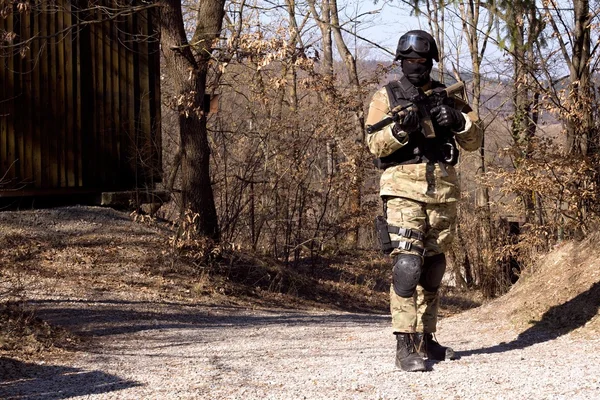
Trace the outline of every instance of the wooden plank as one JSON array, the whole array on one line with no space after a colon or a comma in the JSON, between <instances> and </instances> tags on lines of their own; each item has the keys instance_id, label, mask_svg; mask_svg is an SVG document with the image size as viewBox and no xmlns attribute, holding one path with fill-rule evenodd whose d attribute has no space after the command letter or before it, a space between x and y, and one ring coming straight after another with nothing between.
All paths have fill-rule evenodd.
<instances>
[{"instance_id":1,"label":"wooden plank","mask_svg":"<svg viewBox=\"0 0 600 400\"><path fill-rule=\"evenodd\" d=\"M134 48L134 77L133 87L134 91L133 97L134 103L134 128L135 146L134 151L136 156L134 160L134 182L138 182L143 179L140 158L143 157L143 147L144 140L143 133L141 129L141 117L140 113L141 107L141 87L140 80L142 79L140 66L141 62L141 56L140 41L138 37L141 24L139 14L133 15L133 31L135 35Z\"/></svg>"},{"instance_id":2,"label":"wooden plank","mask_svg":"<svg viewBox=\"0 0 600 400\"><path fill-rule=\"evenodd\" d=\"M67 178L69 167L67 157L68 138L69 134L68 128L69 128L67 116L66 77L66 66L68 63L65 57L65 42L67 41L65 33L60 33L56 40L56 54L57 78L56 87L59 100L57 103L57 114L55 115L60 129L58 133L58 183L59 187L68 187L68 182ZM57 32L62 32L65 27L64 19L66 11L64 7L68 7L67 2L59 1L60 7L56 15Z\"/></svg>"},{"instance_id":3,"label":"wooden plank","mask_svg":"<svg viewBox=\"0 0 600 400\"><path fill-rule=\"evenodd\" d=\"M148 27L148 10L140 15L140 21L139 26L142 39L139 44L139 53L140 61L139 65L140 87L140 98L139 102L140 106L139 115L140 120L141 152L141 160L143 171L143 180L148 181L152 174L152 157L153 151L152 124L150 112L150 95L151 89L149 75L149 46L147 38L149 34Z\"/></svg>"},{"instance_id":4,"label":"wooden plank","mask_svg":"<svg viewBox=\"0 0 600 400\"><path fill-rule=\"evenodd\" d=\"M15 132L15 174L21 182L25 179L25 151L24 147L25 137L28 131L28 126L31 122L29 116L29 91L27 87L27 69L23 58L20 53L15 59L15 66L16 80L18 80L21 94L18 100L18 126ZM19 14L19 26L15 28L20 37L25 41L28 37L29 33L28 24L28 13Z\"/></svg>"},{"instance_id":5,"label":"wooden plank","mask_svg":"<svg viewBox=\"0 0 600 400\"><path fill-rule=\"evenodd\" d=\"M159 10L153 10L154 20L156 33L155 54L155 70L154 74L155 78L155 85L156 89L155 94L156 120L155 124L156 128L156 135L158 143L159 143L157 152L159 160L159 172L161 180L163 176L163 150L162 121L162 102L161 79L161 67L160 34L159 17L158 19Z\"/></svg>"},{"instance_id":6,"label":"wooden plank","mask_svg":"<svg viewBox=\"0 0 600 400\"><path fill-rule=\"evenodd\" d=\"M75 178L76 170L75 160L76 156L75 124L74 99L75 94L73 89L74 79L75 79L72 60L76 57L73 53L73 29L67 34L63 41L64 49L64 83L65 113L64 118L65 122L66 142L66 152L65 159L66 165L65 186L70 187L74 187L78 186ZM68 27L72 25L71 11L71 1L64 1L63 26Z\"/></svg>"},{"instance_id":7,"label":"wooden plank","mask_svg":"<svg viewBox=\"0 0 600 400\"><path fill-rule=\"evenodd\" d=\"M112 67L112 40L111 29L112 21L108 20L102 23L104 35L104 45L102 49L104 62L103 66L104 92L104 131L102 135L104 139L105 159L106 184L113 186L118 174L114 161L115 153L113 147L114 142L113 137L115 131L113 123L114 108L113 110L112 75L111 69ZM111 2L108 0L106 4Z\"/></svg>"},{"instance_id":8,"label":"wooden plank","mask_svg":"<svg viewBox=\"0 0 600 400\"><path fill-rule=\"evenodd\" d=\"M129 35L127 38L128 47L127 58L127 117L127 132L128 138L127 155L128 153L127 177L128 181L135 181L135 166L137 165L135 157L131 157L136 154L136 134L135 97L135 55L136 49L134 40L135 30L135 16L131 14L128 18L128 27L127 31Z\"/></svg>"},{"instance_id":9,"label":"wooden plank","mask_svg":"<svg viewBox=\"0 0 600 400\"><path fill-rule=\"evenodd\" d=\"M149 56L151 69L150 67L151 88L153 88L151 108L152 131L152 140L155 145L153 150L155 163L154 170L155 175L153 179L158 182L162 181L162 145L161 122L161 101L160 78L160 55L159 32L159 28L156 10L150 9L148 12L150 16L149 23L149 32L153 34L153 39L150 43L150 52Z\"/></svg>"},{"instance_id":10,"label":"wooden plank","mask_svg":"<svg viewBox=\"0 0 600 400\"><path fill-rule=\"evenodd\" d=\"M83 187L83 159L82 138L83 134L82 113L83 106L82 101L82 83L81 79L82 57L82 47L85 43L87 49L89 45L89 40L84 42L82 38L89 39L89 29L78 25L76 29L76 33L74 37L73 55L73 68L74 72L73 83L74 100L73 105L75 109L74 116L74 125L75 133L74 140L75 164L76 170L75 174L76 186ZM74 18L78 21L81 21L82 13L77 11ZM89 80L89 71L86 76Z\"/></svg>"},{"instance_id":11,"label":"wooden plank","mask_svg":"<svg viewBox=\"0 0 600 400\"><path fill-rule=\"evenodd\" d=\"M41 131L41 140L38 149L40 153L41 163L41 180L40 187L48 189L51 177L50 150L51 143L50 134L52 127L47 121L51 118L51 104L50 91L51 89L49 80L50 74L49 64L50 52L48 47L49 43L47 39L40 39L39 63L40 67L40 93L41 107L40 112L41 120L46 122ZM47 3L43 2L41 4L42 12L39 17L40 21L40 36L48 36L49 31L48 27L49 23Z\"/></svg>"},{"instance_id":12,"label":"wooden plank","mask_svg":"<svg viewBox=\"0 0 600 400\"><path fill-rule=\"evenodd\" d=\"M119 19L112 20L111 29L111 69L110 69L112 85L112 102L113 106L112 121L114 130L113 135L113 167L118 172L116 181L119 183L122 181L121 166L123 156L121 143L122 139L121 124L121 98L120 94L121 90L121 84L120 67L121 63L120 54L120 48L122 47L119 36Z\"/></svg>"},{"instance_id":13,"label":"wooden plank","mask_svg":"<svg viewBox=\"0 0 600 400\"><path fill-rule=\"evenodd\" d=\"M8 167L8 162L6 154L8 135L8 122L10 118L8 101L13 96L12 89L8 84L8 74L9 74L7 52L0 52L0 80L7 83L0 85L0 165L0 176L3 176ZM7 31L8 29L8 18L4 19L0 19L0 29Z\"/></svg>"},{"instance_id":14,"label":"wooden plank","mask_svg":"<svg viewBox=\"0 0 600 400\"><path fill-rule=\"evenodd\" d=\"M119 53L119 47L118 29L117 25L118 21L114 20L111 24L111 77L112 87L111 91L112 95L112 114L113 144L112 151L114 155L111 168L118 172L115 177L118 182L122 181L121 177L118 173L122 169L120 168L122 159L121 148L120 110L119 71L120 62Z\"/></svg>"},{"instance_id":15,"label":"wooden plank","mask_svg":"<svg viewBox=\"0 0 600 400\"><path fill-rule=\"evenodd\" d=\"M7 128L7 134L6 157L7 162L6 169L2 174L6 176L7 179L12 180L18 176L16 169L18 168L15 162L17 156L16 149L16 142L15 138L17 134L18 123L15 123L19 117L17 102L22 100L19 78L19 73L16 66L20 63L18 53L12 54L8 58L8 85L12 90L13 94L9 101L8 114L10 115ZM8 30L11 32L19 31L20 25L20 18L18 14L13 14L13 18L8 18Z\"/></svg>"},{"instance_id":16,"label":"wooden plank","mask_svg":"<svg viewBox=\"0 0 600 400\"><path fill-rule=\"evenodd\" d=\"M41 151L43 144L42 123L44 112L41 94L42 90L41 65L41 54L42 50L40 39L33 41L31 45L32 68L33 85L32 100L33 106L36 111L33 130L33 144L31 152L34 186L38 188L42 187L42 158ZM41 31L41 17L39 11L34 11L32 27L32 35L39 35Z\"/></svg>"},{"instance_id":17,"label":"wooden plank","mask_svg":"<svg viewBox=\"0 0 600 400\"><path fill-rule=\"evenodd\" d=\"M58 113L60 109L59 104L62 99L58 98L59 94L58 73L59 68L58 51L58 39L54 34L57 30L57 13L52 11L49 6L48 21L48 36L52 36L48 40L48 70L49 74L47 79L49 88L48 96L49 110L49 117L47 121L50 125L46 133L49 137L49 180L49 185L54 188L60 187L59 168L60 170L59 155L60 142L62 136L61 131L62 131L60 122L62 118L58 118Z\"/></svg>"},{"instance_id":18,"label":"wooden plank","mask_svg":"<svg viewBox=\"0 0 600 400\"><path fill-rule=\"evenodd\" d=\"M98 116L96 111L98 102L96 86L98 71L98 62L96 49L97 45L97 38L98 24L92 24L85 27L81 30L81 44L79 48L80 52L81 72L80 81L81 89L81 103L82 107L81 116L82 131L81 131L83 166L82 172L83 176L83 187L87 188L94 187L98 187L97 182L99 181L96 174L96 169L100 167L98 163L99 157L99 151L97 139L98 130L97 125ZM93 11L82 11L82 20L97 20L97 13L88 2L84 0L83 4L85 8L91 8Z\"/></svg>"},{"instance_id":19,"label":"wooden plank","mask_svg":"<svg viewBox=\"0 0 600 400\"><path fill-rule=\"evenodd\" d=\"M28 189L9 191L0 191L0 198L22 197L37 196L41 195L48 196L71 196L90 195L91 200L92 199L99 195L98 194L102 192L101 188L82 189L80 188L50 188L42 190L36 189Z\"/></svg>"},{"instance_id":20,"label":"wooden plank","mask_svg":"<svg viewBox=\"0 0 600 400\"><path fill-rule=\"evenodd\" d=\"M51 65L52 73L52 80L51 85L54 99L53 104L53 111L52 118L54 129L52 136L55 147L54 152L51 156L54 160L55 167L54 172L53 187L63 187L64 173L64 160L63 156L64 146L64 120L63 115L64 93L61 89L63 82L62 78L63 62L61 55L62 44L60 36L53 36L51 49L52 49ZM60 17L61 11L53 10L51 17L52 23L55 25L51 27L52 35L56 35L60 30Z\"/></svg>"},{"instance_id":21,"label":"wooden plank","mask_svg":"<svg viewBox=\"0 0 600 400\"><path fill-rule=\"evenodd\" d=\"M102 186L106 184L106 170L109 167L106 162L106 156L107 150L105 146L105 137L106 133L105 122L106 117L105 106L105 73L106 69L104 53L105 39L104 23L99 23L96 27L96 45L93 49L97 56L96 61L98 68L96 78L96 85L95 90L97 94L96 120L97 120L96 129L97 148L99 151L99 157L97 161L95 174L100 180L94 183L95 186ZM98 11L97 16L98 20L104 18L104 14ZM104 2L100 0L99 5L103 6Z\"/></svg>"},{"instance_id":22,"label":"wooden plank","mask_svg":"<svg viewBox=\"0 0 600 400\"><path fill-rule=\"evenodd\" d=\"M86 138L83 144L84 148L84 155L87 162L85 166L85 176L84 185L87 187L96 187L98 184L98 174L96 174L96 169L101 169L100 160L101 147L100 149L98 139L99 124L98 120L100 116L98 112L100 99L97 88L100 80L98 76L101 63L99 59L97 50L99 41L98 24L91 24L89 27L90 45L89 45L91 77L91 87L88 87L88 99L94 99L91 103L87 105L83 117L91 123L87 127L88 134L83 133L82 137ZM98 19L98 11L90 11L90 18ZM87 79L85 72L82 76L82 82ZM84 54L81 58L85 58Z\"/></svg>"},{"instance_id":23,"label":"wooden plank","mask_svg":"<svg viewBox=\"0 0 600 400\"><path fill-rule=\"evenodd\" d=\"M26 104L22 104L23 111L26 113L22 126L24 131L21 135L22 139L20 155L22 168L21 176L22 182L33 182L33 176L34 172L32 163L34 142L34 131L36 123L36 111L34 107L33 94L34 88L32 83L34 72L35 64L32 59L31 49L30 48L21 60L21 71L23 83L23 87L27 100ZM28 40L34 34L33 29L33 16L30 12L23 16L22 40Z\"/></svg>"},{"instance_id":24,"label":"wooden plank","mask_svg":"<svg viewBox=\"0 0 600 400\"><path fill-rule=\"evenodd\" d=\"M126 133L127 129L127 56L128 49L126 32L127 26L127 18L123 18L119 20L117 27L117 37L119 42L118 49L118 68L117 72L119 81L118 82L119 88L118 95L119 103L118 122L117 126L119 139L118 143L119 163L118 167L120 171L127 171L127 142L128 138ZM128 174L122 174L120 179L126 180Z\"/></svg>"}]
</instances>

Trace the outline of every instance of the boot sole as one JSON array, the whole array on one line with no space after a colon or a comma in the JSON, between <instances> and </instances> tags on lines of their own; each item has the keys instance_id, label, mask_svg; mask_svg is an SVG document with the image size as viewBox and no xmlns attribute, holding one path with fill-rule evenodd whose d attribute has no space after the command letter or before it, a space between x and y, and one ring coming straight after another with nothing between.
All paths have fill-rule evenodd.
<instances>
[{"instance_id":1,"label":"boot sole","mask_svg":"<svg viewBox=\"0 0 600 400\"><path fill-rule=\"evenodd\" d=\"M430 354L427 355L427 359L435 361L455 360L456 358L455 353L452 349L448 348L447 348L445 352L443 357L437 357L436 355Z\"/></svg>"},{"instance_id":2,"label":"boot sole","mask_svg":"<svg viewBox=\"0 0 600 400\"><path fill-rule=\"evenodd\" d=\"M406 368L401 365L397 363L396 366L398 368L405 372L422 372L427 371L426 367L425 365L419 366L418 365Z\"/></svg>"}]
</instances>

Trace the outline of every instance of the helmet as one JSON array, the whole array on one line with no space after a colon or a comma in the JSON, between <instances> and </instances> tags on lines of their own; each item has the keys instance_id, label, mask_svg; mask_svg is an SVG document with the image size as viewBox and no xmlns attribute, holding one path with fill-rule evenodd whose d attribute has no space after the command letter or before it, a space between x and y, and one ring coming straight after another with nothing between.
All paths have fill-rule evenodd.
<instances>
[{"instance_id":1,"label":"helmet","mask_svg":"<svg viewBox=\"0 0 600 400\"><path fill-rule=\"evenodd\" d=\"M432 59L438 62L439 58L438 48L434 39L429 33L421 30L412 30L401 36L398 43L395 60L407 58L423 58Z\"/></svg>"}]
</instances>

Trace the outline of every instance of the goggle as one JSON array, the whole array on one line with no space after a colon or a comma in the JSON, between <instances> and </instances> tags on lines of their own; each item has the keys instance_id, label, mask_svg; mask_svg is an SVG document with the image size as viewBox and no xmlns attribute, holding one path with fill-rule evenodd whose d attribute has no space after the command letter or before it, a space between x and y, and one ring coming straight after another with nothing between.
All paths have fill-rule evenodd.
<instances>
[{"instance_id":1,"label":"goggle","mask_svg":"<svg viewBox=\"0 0 600 400\"><path fill-rule=\"evenodd\" d=\"M411 51L411 50L421 54L427 54L430 50L431 46L429 41L417 35L409 34L401 38L398 45L398 51L402 53L406 53Z\"/></svg>"}]
</instances>

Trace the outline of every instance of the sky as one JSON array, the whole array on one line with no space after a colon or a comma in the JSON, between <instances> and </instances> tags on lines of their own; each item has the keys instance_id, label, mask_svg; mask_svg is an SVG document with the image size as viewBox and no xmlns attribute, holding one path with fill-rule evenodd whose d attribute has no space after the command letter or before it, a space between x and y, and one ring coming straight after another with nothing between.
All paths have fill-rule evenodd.
<instances>
[{"instance_id":1,"label":"sky","mask_svg":"<svg viewBox=\"0 0 600 400\"><path fill-rule=\"evenodd\" d=\"M399 37L408 30L419 29L429 31L428 19L424 16L411 15L411 8L400 0L338 0L339 18L344 30L355 32L359 38L346 34L346 43L359 60L373 60L384 63L388 61L392 62ZM472 63L466 49L466 42L462 37L462 25L458 17L452 14L452 8L448 8L445 14L446 51L460 49L460 62L456 65L459 71L471 71ZM268 26L271 22L285 18L285 11L283 7L269 6L278 4L266 0L259 5L265 6L259 10L258 18ZM484 64L484 72L492 71L504 67L506 59L501 51L491 43L486 54L489 70ZM317 27L309 22L305 44L317 43L320 39L320 32ZM299 25L304 23L308 8L305 2L299 2L302 11L295 16ZM456 58L456 54L452 57L446 57L447 60Z\"/></svg>"},{"instance_id":2,"label":"sky","mask_svg":"<svg viewBox=\"0 0 600 400\"><path fill-rule=\"evenodd\" d=\"M415 29L421 29L429 31L428 21L426 16L411 15L410 9L399 0L391 1L379 1L375 3L371 0L346 0L347 6L341 11L340 20L345 21L355 20L354 16L361 15L358 22L344 27L348 29L356 29L358 35L365 38L394 53L399 38L404 32ZM459 69L469 70L471 62L467 50L466 43L462 37L461 23L458 17L447 11L445 17L446 51L459 47L462 54ZM506 59L504 52L494 45L492 40L488 45L485 59L490 60L488 67L484 66L484 71L493 74L496 67L504 67ZM364 54L366 50L358 51L359 56L380 61L392 60L392 55L363 41L352 41L351 46L364 47L370 47L368 54Z\"/></svg>"},{"instance_id":3,"label":"sky","mask_svg":"<svg viewBox=\"0 0 600 400\"><path fill-rule=\"evenodd\" d=\"M411 15L406 6L402 7L399 6L400 2L386 2L378 1L376 5L372 0L348 0L348 4L340 16L340 20L353 20L355 15L362 15L356 24L348 24L346 28L352 30L356 30L358 35L378 44L392 52L395 52L396 45L399 38L404 32L415 29L426 29L426 20ZM370 56L374 58L383 58L392 56L372 46L365 42L361 44L359 40L359 45L372 47L373 49Z\"/></svg>"}]
</instances>

